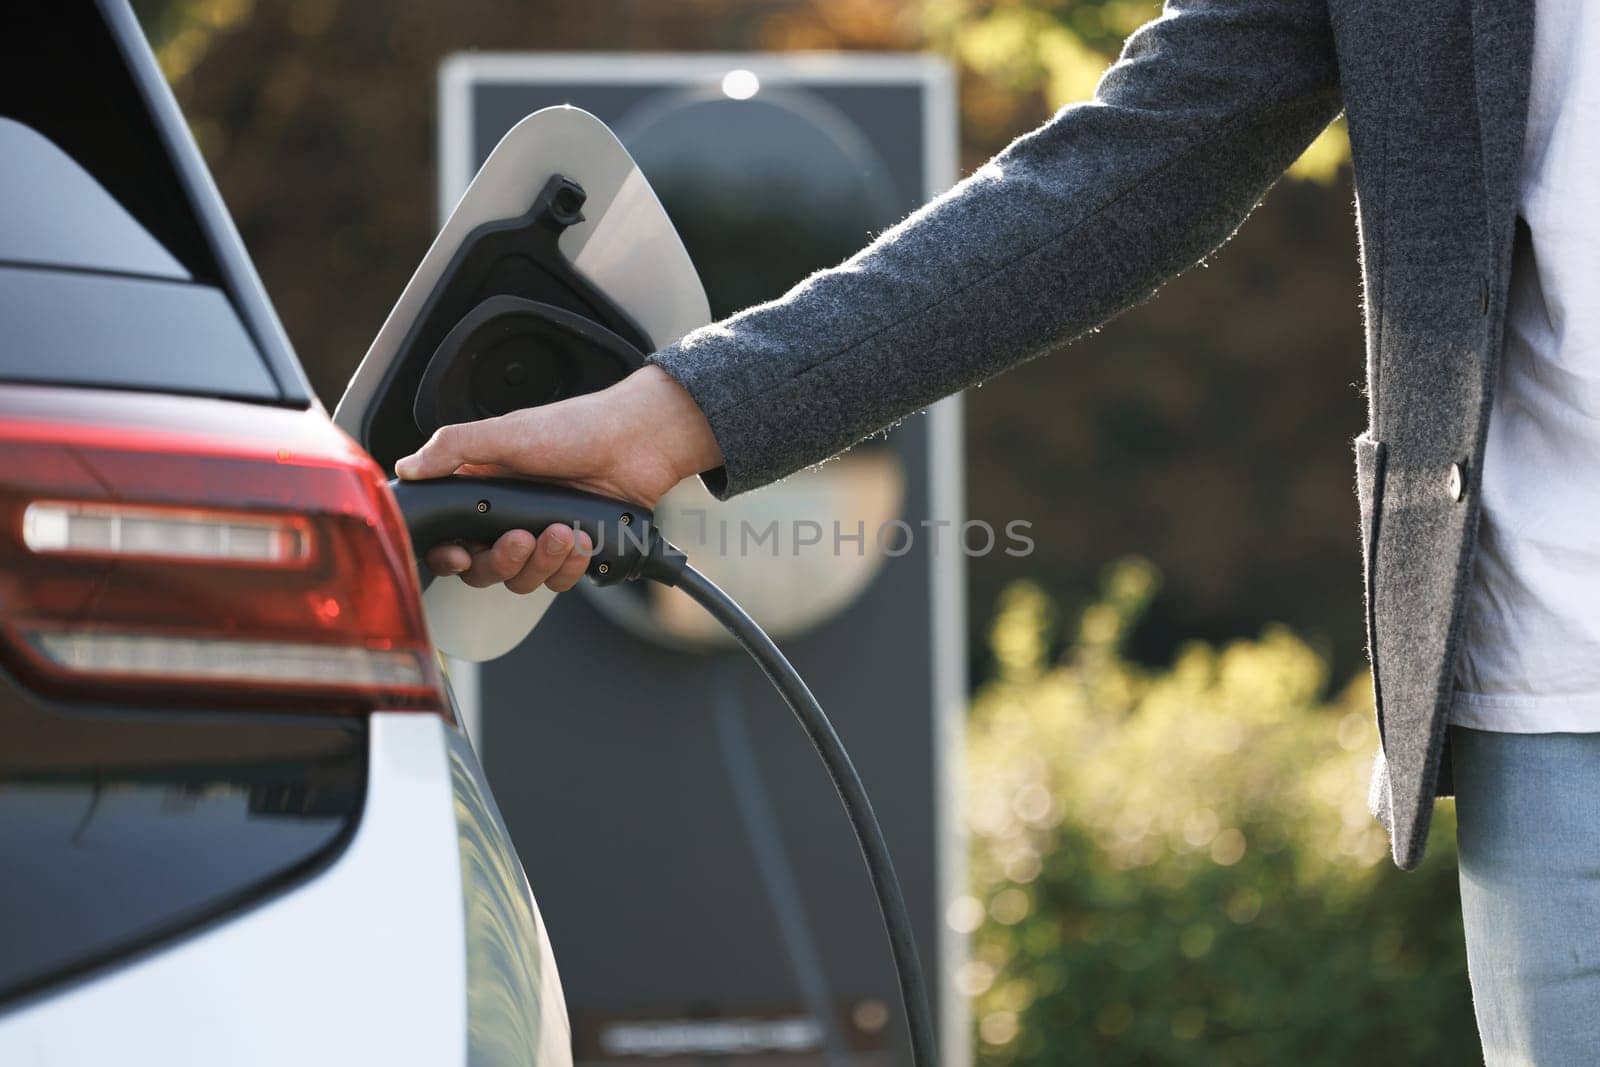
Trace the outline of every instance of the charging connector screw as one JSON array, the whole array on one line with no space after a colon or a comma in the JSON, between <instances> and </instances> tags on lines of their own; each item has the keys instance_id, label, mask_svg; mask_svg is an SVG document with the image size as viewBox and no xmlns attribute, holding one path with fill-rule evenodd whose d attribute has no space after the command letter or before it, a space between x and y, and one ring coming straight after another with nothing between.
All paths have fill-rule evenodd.
<instances>
[{"instance_id":1,"label":"charging connector screw","mask_svg":"<svg viewBox=\"0 0 1600 1067\"><path fill-rule=\"evenodd\" d=\"M597 573L601 575L608 574L610 569L610 563L602 562L597 565Z\"/></svg>"},{"instance_id":2,"label":"charging connector screw","mask_svg":"<svg viewBox=\"0 0 1600 1067\"><path fill-rule=\"evenodd\" d=\"M623 513L620 518L620 524L623 526L631 526L633 519L631 513Z\"/></svg>"},{"instance_id":3,"label":"charging connector screw","mask_svg":"<svg viewBox=\"0 0 1600 1067\"><path fill-rule=\"evenodd\" d=\"M490 503L486 500L480 500L476 506L476 510L480 513L487 513L490 509Z\"/></svg>"}]
</instances>

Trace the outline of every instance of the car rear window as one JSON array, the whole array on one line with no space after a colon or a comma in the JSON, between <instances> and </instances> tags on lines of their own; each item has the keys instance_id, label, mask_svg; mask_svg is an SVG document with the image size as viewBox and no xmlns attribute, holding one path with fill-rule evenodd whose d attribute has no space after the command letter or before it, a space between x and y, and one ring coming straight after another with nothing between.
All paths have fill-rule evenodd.
<instances>
[{"instance_id":1,"label":"car rear window","mask_svg":"<svg viewBox=\"0 0 1600 1067\"><path fill-rule=\"evenodd\" d=\"M12 263L106 271L191 281L191 274L142 224L105 190L91 174L45 136L18 121L0 116L0 155L7 163L0 171L0 260Z\"/></svg>"},{"instance_id":2,"label":"car rear window","mask_svg":"<svg viewBox=\"0 0 1600 1067\"><path fill-rule=\"evenodd\" d=\"M230 300L219 287L195 282L187 268L87 172L49 139L16 120L0 117L0 242L0 321L6 325L7 343L0 355L0 381L129 388L264 400L277 399L278 387Z\"/></svg>"},{"instance_id":3,"label":"car rear window","mask_svg":"<svg viewBox=\"0 0 1600 1067\"><path fill-rule=\"evenodd\" d=\"M0 381L157 390L306 406L310 399L305 381L133 16L115 3L14 4L0 39L0 320L8 341L0 350Z\"/></svg>"},{"instance_id":4,"label":"car rear window","mask_svg":"<svg viewBox=\"0 0 1600 1067\"><path fill-rule=\"evenodd\" d=\"M214 287L157 279L68 271L0 267L0 322L5 324L6 343L0 353L0 380L24 383L128 388L253 400L275 400L278 388L225 295Z\"/></svg>"}]
</instances>

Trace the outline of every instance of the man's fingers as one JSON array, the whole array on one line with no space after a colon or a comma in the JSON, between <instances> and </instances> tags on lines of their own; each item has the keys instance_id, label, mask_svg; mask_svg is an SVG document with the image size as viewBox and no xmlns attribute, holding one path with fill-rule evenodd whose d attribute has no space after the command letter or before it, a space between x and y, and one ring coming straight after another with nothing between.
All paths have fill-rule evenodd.
<instances>
[{"instance_id":1,"label":"man's fingers","mask_svg":"<svg viewBox=\"0 0 1600 1067\"><path fill-rule=\"evenodd\" d=\"M585 574L593 552L593 544L588 534L578 530L573 549L563 564L545 583L553 592L564 592L574 587Z\"/></svg>"},{"instance_id":2,"label":"man's fingers","mask_svg":"<svg viewBox=\"0 0 1600 1067\"><path fill-rule=\"evenodd\" d=\"M511 443L506 439L511 435L500 417L473 422L442 426L417 452L398 460L395 469L397 476L408 480L448 476L465 464L497 465L501 464Z\"/></svg>"},{"instance_id":3,"label":"man's fingers","mask_svg":"<svg viewBox=\"0 0 1600 1067\"><path fill-rule=\"evenodd\" d=\"M572 528L557 523L549 527L540 535L533 554L519 573L506 582L507 588L516 593L523 594L531 592L560 571L572 555L575 542Z\"/></svg>"},{"instance_id":4,"label":"man's fingers","mask_svg":"<svg viewBox=\"0 0 1600 1067\"><path fill-rule=\"evenodd\" d=\"M523 530L512 530L504 534L488 550L475 555L469 568L460 575L463 581L474 587L485 587L506 581L519 574L534 553L535 547L535 538L530 532Z\"/></svg>"},{"instance_id":5,"label":"man's fingers","mask_svg":"<svg viewBox=\"0 0 1600 1067\"><path fill-rule=\"evenodd\" d=\"M431 572L437 576L446 576L460 573L468 568L472 562L472 551L462 545L447 544L437 546L425 554L425 562Z\"/></svg>"},{"instance_id":6,"label":"man's fingers","mask_svg":"<svg viewBox=\"0 0 1600 1067\"><path fill-rule=\"evenodd\" d=\"M524 595L547 583L554 592L570 590L584 576L594 546L588 535L560 524L548 527L538 539L526 530L513 530L504 535L492 546L441 545L431 550L425 557L427 565L437 575L459 574L463 581L474 587L485 587L504 582L511 591Z\"/></svg>"}]
</instances>

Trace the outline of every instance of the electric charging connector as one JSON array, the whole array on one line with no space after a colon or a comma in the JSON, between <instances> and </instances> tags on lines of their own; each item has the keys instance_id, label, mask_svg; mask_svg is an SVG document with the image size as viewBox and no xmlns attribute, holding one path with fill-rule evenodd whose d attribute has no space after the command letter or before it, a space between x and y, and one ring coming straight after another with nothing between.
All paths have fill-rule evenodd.
<instances>
[{"instance_id":1,"label":"electric charging connector","mask_svg":"<svg viewBox=\"0 0 1600 1067\"><path fill-rule=\"evenodd\" d=\"M932 1014L907 907L882 830L862 781L828 717L797 671L763 630L728 594L689 564L686 556L661 536L648 509L569 488L518 479L451 477L391 483L418 557L429 548L452 539L491 543L510 530L523 529L537 536L548 526L563 523L588 534L595 548L586 573L600 585L643 579L682 589L720 623L753 658L793 712L829 774L860 847L888 937L909 1032L914 1067L935 1067L937 1061Z\"/></svg>"}]
</instances>

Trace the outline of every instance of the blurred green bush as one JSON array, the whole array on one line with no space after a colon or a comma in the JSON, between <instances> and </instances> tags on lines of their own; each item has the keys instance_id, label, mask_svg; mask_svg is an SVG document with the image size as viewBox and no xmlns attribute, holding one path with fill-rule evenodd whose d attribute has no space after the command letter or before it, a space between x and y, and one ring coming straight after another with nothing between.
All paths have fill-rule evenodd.
<instances>
[{"instance_id":1,"label":"blurred green bush","mask_svg":"<svg viewBox=\"0 0 1600 1067\"><path fill-rule=\"evenodd\" d=\"M1168 669L1152 670L1127 662L1119 648L1159 584L1150 564L1126 559L1108 570L1101 595L1059 639L1055 607L1037 587L1021 583L1006 590L991 634L998 673L977 695L970 726L967 811L972 835L972 894L951 908L951 924L973 933L973 955L960 980L973 1002L981 1065L1463 1063L1480 1062L1467 983L1455 875L1453 807L1442 804L1429 857L1421 871L1401 875L1388 861L1385 835L1364 808L1374 742L1369 682L1364 674L1327 698L1325 661L1281 626L1221 648L1190 644Z\"/></svg>"}]
</instances>

